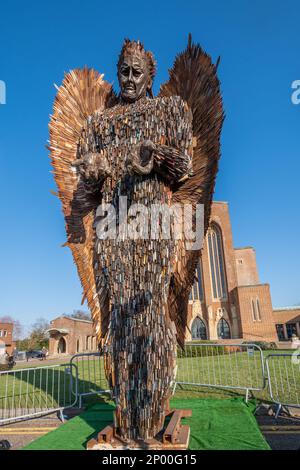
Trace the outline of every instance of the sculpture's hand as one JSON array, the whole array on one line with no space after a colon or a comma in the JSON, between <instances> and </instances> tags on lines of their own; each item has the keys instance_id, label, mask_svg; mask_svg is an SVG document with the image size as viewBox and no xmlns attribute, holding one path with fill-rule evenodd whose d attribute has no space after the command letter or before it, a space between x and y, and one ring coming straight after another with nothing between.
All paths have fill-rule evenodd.
<instances>
[{"instance_id":1,"label":"sculpture's hand","mask_svg":"<svg viewBox=\"0 0 300 470\"><path fill-rule=\"evenodd\" d=\"M140 160L142 165L144 166L148 164L150 160L153 155L153 151L157 150L156 149L156 145L150 140L147 140L143 141L140 147Z\"/></svg>"},{"instance_id":2,"label":"sculpture's hand","mask_svg":"<svg viewBox=\"0 0 300 470\"><path fill-rule=\"evenodd\" d=\"M134 172L143 175L147 175L152 171L154 162L153 161L153 152L156 148L156 146L153 142L149 140L145 140L143 143L138 146L136 151L131 154L128 160L128 163L132 168Z\"/></svg>"},{"instance_id":3,"label":"sculpture's hand","mask_svg":"<svg viewBox=\"0 0 300 470\"><path fill-rule=\"evenodd\" d=\"M104 180L106 177L111 175L111 169L108 161L105 156L97 153L88 152L83 158L76 160L73 164L73 166L78 168L80 173L85 180L100 181Z\"/></svg>"},{"instance_id":4,"label":"sculpture's hand","mask_svg":"<svg viewBox=\"0 0 300 470\"><path fill-rule=\"evenodd\" d=\"M128 166L132 168L133 172L142 175L148 175L152 170L162 176L171 184L177 184L183 182L193 174L192 169L192 160L187 153L182 151L183 150L171 146L154 144L151 140L145 140L139 145L135 149L128 158Z\"/></svg>"}]
</instances>

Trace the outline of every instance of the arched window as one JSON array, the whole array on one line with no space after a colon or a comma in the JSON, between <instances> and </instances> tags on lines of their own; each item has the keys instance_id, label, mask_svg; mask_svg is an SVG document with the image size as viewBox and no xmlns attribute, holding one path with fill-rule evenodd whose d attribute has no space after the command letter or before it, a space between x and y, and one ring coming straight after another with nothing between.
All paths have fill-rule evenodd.
<instances>
[{"instance_id":1,"label":"arched window","mask_svg":"<svg viewBox=\"0 0 300 470\"><path fill-rule=\"evenodd\" d=\"M257 320L260 321L261 321L260 305L258 297L256 300L257 316Z\"/></svg>"},{"instance_id":2,"label":"arched window","mask_svg":"<svg viewBox=\"0 0 300 470\"><path fill-rule=\"evenodd\" d=\"M225 272L224 257L222 237L221 230L216 224L212 224L208 231L207 240L210 265L212 287L213 297L216 299L222 299L227 297L226 277Z\"/></svg>"},{"instance_id":3,"label":"arched window","mask_svg":"<svg viewBox=\"0 0 300 470\"><path fill-rule=\"evenodd\" d=\"M206 327L202 319L198 317L196 317L193 322L192 325L191 329L192 339L197 339L206 340L207 338L207 332Z\"/></svg>"},{"instance_id":4,"label":"arched window","mask_svg":"<svg viewBox=\"0 0 300 470\"><path fill-rule=\"evenodd\" d=\"M256 312L255 303L253 299L251 299L252 315L253 321L256 321L257 317L256 319Z\"/></svg>"},{"instance_id":5,"label":"arched window","mask_svg":"<svg viewBox=\"0 0 300 470\"><path fill-rule=\"evenodd\" d=\"M231 338L230 329L228 322L223 318L221 318L218 323L217 328L217 332L219 340L220 339L229 339Z\"/></svg>"},{"instance_id":6,"label":"arched window","mask_svg":"<svg viewBox=\"0 0 300 470\"><path fill-rule=\"evenodd\" d=\"M255 299L251 299L251 307L252 317L253 321L261 321L261 315L259 299L257 298Z\"/></svg>"},{"instance_id":7,"label":"arched window","mask_svg":"<svg viewBox=\"0 0 300 470\"><path fill-rule=\"evenodd\" d=\"M204 299L203 283L202 268L202 264L200 259L199 261L196 270L196 279L194 284L191 290L189 298L190 301L199 300L202 302Z\"/></svg>"},{"instance_id":8,"label":"arched window","mask_svg":"<svg viewBox=\"0 0 300 470\"><path fill-rule=\"evenodd\" d=\"M76 344L76 351L77 353L80 352L80 341L81 340L77 339Z\"/></svg>"}]
</instances>

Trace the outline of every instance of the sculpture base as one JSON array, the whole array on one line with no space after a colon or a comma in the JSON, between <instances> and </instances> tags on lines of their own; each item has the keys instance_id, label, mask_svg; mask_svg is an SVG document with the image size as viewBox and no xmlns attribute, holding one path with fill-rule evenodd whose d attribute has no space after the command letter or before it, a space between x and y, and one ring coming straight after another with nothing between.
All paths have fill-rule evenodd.
<instances>
[{"instance_id":1,"label":"sculpture base","mask_svg":"<svg viewBox=\"0 0 300 470\"><path fill-rule=\"evenodd\" d=\"M170 420L167 425L154 438L145 440L138 440L124 441L121 437L117 435L116 431L113 425L106 426L103 430L99 432L97 439L91 439L87 444L87 450L184 450L188 448L190 432L189 425L181 425L181 418L185 417L189 417L193 414L191 410L172 410L165 416L170 416Z\"/></svg>"}]
</instances>

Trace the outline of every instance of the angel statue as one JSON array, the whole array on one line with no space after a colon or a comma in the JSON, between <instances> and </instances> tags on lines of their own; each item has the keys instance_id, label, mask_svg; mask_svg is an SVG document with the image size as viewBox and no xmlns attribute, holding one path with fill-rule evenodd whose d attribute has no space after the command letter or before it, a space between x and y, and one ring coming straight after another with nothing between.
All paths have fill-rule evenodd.
<instances>
[{"instance_id":1,"label":"angel statue","mask_svg":"<svg viewBox=\"0 0 300 470\"><path fill-rule=\"evenodd\" d=\"M159 214L151 228L147 221L147 213L153 215L163 207L189 205L194 211L199 203L204 206L204 234L208 226L211 204L220 153L220 135L223 119L223 113L217 67L199 45L193 44L190 35L187 48L176 57L173 67L169 72L169 80L161 86L157 98L153 94L152 88L156 64L153 54L145 49L140 41L125 40L118 59L117 69L120 91L118 95L95 69L75 69L66 74L56 96L50 124L50 150L54 175L66 222L67 243L72 252L83 288L83 301L88 300L99 343L103 348L106 373L116 407L114 418L114 434L124 443L143 442L147 444L163 429L165 418L168 413L168 403L175 380L177 346L183 347L187 323L188 296L194 281L200 249L188 249L184 237L164 236L165 225ZM139 229L130 228L134 211L130 212L132 206L141 217ZM123 216L124 203L130 210ZM106 223L110 230L103 230Z\"/></svg>"}]
</instances>

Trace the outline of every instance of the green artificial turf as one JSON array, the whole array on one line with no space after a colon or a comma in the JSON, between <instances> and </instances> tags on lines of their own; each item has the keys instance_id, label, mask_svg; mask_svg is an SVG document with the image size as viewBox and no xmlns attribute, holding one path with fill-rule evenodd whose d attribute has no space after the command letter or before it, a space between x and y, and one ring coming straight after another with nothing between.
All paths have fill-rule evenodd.
<instances>
[{"instance_id":1,"label":"green artificial turf","mask_svg":"<svg viewBox=\"0 0 300 470\"><path fill-rule=\"evenodd\" d=\"M240 397L226 400L202 399L171 399L172 408L192 409L192 418L185 418L182 422L190 425L191 432L189 449L194 450L270 450L268 445L260 431L253 413L255 406L252 402L246 404ZM112 422L113 411L114 407L110 402L103 402L92 405L79 416L72 419L55 430L39 438L24 448L24 450L84 450L89 439L96 436L99 431Z\"/></svg>"}]
</instances>

